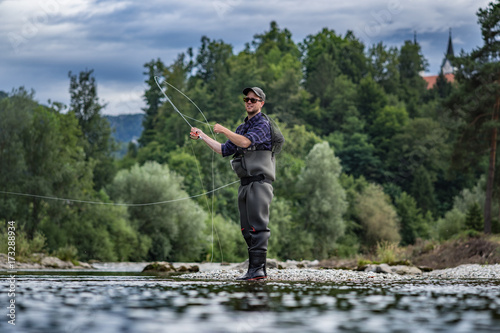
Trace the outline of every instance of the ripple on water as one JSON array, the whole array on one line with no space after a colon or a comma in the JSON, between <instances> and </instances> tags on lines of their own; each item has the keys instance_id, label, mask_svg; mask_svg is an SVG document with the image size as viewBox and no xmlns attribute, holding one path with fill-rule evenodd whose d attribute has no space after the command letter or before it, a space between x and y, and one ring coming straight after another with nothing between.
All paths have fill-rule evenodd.
<instances>
[{"instance_id":1,"label":"ripple on water","mask_svg":"<svg viewBox=\"0 0 500 333\"><path fill-rule=\"evenodd\" d=\"M272 281L253 283L226 281L192 281L136 274L73 273L67 275L60 273L18 275L17 320L15 329L4 319L0 324L0 332L198 332L408 332L495 332L500 325L500 284L498 280L432 280L370 282L366 281L337 283L277 282ZM8 304L7 293L0 293L0 304Z\"/></svg>"}]
</instances>

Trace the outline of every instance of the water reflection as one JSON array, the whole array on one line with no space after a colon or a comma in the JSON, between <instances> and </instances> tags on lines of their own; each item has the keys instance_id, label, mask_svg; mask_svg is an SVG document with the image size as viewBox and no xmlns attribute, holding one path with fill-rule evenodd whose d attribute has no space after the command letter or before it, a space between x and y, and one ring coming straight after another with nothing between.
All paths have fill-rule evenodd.
<instances>
[{"instance_id":1,"label":"water reflection","mask_svg":"<svg viewBox=\"0 0 500 333\"><path fill-rule=\"evenodd\" d=\"M234 332L478 332L498 332L500 325L500 282L496 280L479 280L459 281L445 280L408 283L359 283L351 282L342 284L259 282L184 281L174 277L160 277L137 274L115 273L80 273L29 274L17 276L19 294L16 295L17 313L16 327L11 327L4 318L0 323L0 332ZM1 293L0 304L8 304L9 300L6 293Z\"/></svg>"}]
</instances>

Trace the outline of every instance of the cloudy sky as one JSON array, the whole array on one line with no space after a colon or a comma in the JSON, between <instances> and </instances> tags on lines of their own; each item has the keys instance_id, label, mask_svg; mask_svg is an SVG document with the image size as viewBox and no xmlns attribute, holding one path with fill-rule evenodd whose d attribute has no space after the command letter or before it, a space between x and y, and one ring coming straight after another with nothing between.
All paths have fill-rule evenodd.
<instances>
[{"instance_id":1,"label":"cloudy sky","mask_svg":"<svg viewBox=\"0 0 500 333\"><path fill-rule=\"evenodd\" d=\"M491 0L308 0L255 0L251 2L240 0L141 0L0 0L0 90L7 92L21 86L35 90L35 99L44 104L49 99L69 104L69 70L76 74L85 69L93 69L98 85L98 94L102 102L108 103L104 114L138 113L144 105L141 96L144 90L143 64L159 57L167 66L180 53L191 47L197 51L203 34L212 39L220 39L232 45L235 53L240 52L245 43L252 41L254 35L268 31L271 20L276 21L280 28L287 28L296 42L301 42L307 35L315 34L325 27L343 35L349 29L368 46L381 41L390 46L400 46L417 32L417 38L429 63L429 73L437 73L446 49L449 28L452 28L455 55L462 50L469 52L482 44L476 13L479 8L485 8Z\"/></svg>"}]
</instances>

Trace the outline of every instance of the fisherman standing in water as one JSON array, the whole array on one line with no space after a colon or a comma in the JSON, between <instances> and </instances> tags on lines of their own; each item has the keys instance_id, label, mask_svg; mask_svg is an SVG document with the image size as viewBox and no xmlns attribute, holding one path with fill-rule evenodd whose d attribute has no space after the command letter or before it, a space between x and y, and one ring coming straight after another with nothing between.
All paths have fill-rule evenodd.
<instances>
[{"instance_id":1,"label":"fisherman standing in water","mask_svg":"<svg viewBox=\"0 0 500 333\"><path fill-rule=\"evenodd\" d=\"M273 197L273 190L272 183L275 179L275 159L272 144L272 127L270 121L261 111L265 103L266 97L262 89L255 87L243 89L245 106L248 115L242 124L234 132L217 123L214 127L214 132L224 134L228 140L222 144L213 139L197 128L192 128L190 137L195 140L200 138L214 151L224 157L234 155L231 164L233 169L241 181L238 193L238 206L240 217L241 230L248 247L249 259L248 273L236 279L241 280L255 280L267 278L266 267L266 258L268 242L270 231L268 227L270 203Z\"/></svg>"}]
</instances>

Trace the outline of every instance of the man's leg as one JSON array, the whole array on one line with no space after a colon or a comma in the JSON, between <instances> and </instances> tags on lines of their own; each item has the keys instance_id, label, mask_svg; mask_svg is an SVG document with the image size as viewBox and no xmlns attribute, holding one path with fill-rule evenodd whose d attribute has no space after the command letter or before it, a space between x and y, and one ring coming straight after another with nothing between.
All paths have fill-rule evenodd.
<instances>
[{"instance_id":1,"label":"man's leg","mask_svg":"<svg viewBox=\"0 0 500 333\"><path fill-rule=\"evenodd\" d=\"M240 225L242 234L247 244L248 249L250 248L251 244L250 227L248 218L247 213L247 194L248 186L240 186L238 192L238 206L240 217Z\"/></svg>"},{"instance_id":2,"label":"man's leg","mask_svg":"<svg viewBox=\"0 0 500 333\"><path fill-rule=\"evenodd\" d=\"M267 246L270 233L268 226L269 220L269 208L273 195L273 189L271 185L267 183L254 182L242 188L239 194L246 194L238 197L239 201L240 215L240 222L242 226L242 232L249 248L249 266L246 274L238 278L240 280L255 280L267 278L266 265Z\"/></svg>"},{"instance_id":3,"label":"man's leg","mask_svg":"<svg viewBox=\"0 0 500 333\"><path fill-rule=\"evenodd\" d=\"M267 252L268 240L270 236L270 229L268 229L270 204L273 197L273 186L264 182L255 182L249 185L250 189L248 188L246 205L247 211L247 218L250 230L251 242L250 251L262 251Z\"/></svg>"}]
</instances>

